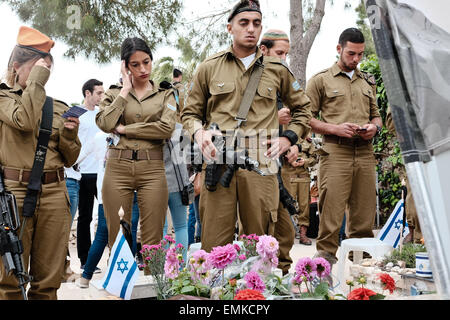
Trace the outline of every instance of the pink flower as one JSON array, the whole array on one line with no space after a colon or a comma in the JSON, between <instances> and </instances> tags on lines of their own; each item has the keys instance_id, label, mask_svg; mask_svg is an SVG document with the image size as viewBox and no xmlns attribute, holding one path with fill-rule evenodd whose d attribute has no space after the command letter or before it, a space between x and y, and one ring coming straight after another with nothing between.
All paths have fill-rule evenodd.
<instances>
[{"instance_id":1,"label":"pink flower","mask_svg":"<svg viewBox=\"0 0 450 320\"><path fill-rule=\"evenodd\" d=\"M301 276L305 276L308 281L311 281L314 277L316 275L316 271L317 267L315 262L310 258L308 257L304 257L306 258L299 259L295 267L296 275Z\"/></svg>"},{"instance_id":2,"label":"pink flower","mask_svg":"<svg viewBox=\"0 0 450 320\"><path fill-rule=\"evenodd\" d=\"M257 252L263 260L271 260L275 257L277 257L278 253L279 246L278 242L274 237L266 235L262 235L261 237L260 235L258 242L256 246L256 250Z\"/></svg>"},{"instance_id":3,"label":"pink flower","mask_svg":"<svg viewBox=\"0 0 450 320\"><path fill-rule=\"evenodd\" d=\"M166 277L172 279L176 278L178 275L180 266L177 252L176 252L175 248L169 248L167 252L165 266L164 264L164 269Z\"/></svg>"},{"instance_id":4,"label":"pink flower","mask_svg":"<svg viewBox=\"0 0 450 320\"><path fill-rule=\"evenodd\" d=\"M223 269L230 264L236 259L237 254L236 250L232 244L228 244L224 246L214 247L212 250L209 255L209 257L213 266L218 269Z\"/></svg>"},{"instance_id":5,"label":"pink flower","mask_svg":"<svg viewBox=\"0 0 450 320\"><path fill-rule=\"evenodd\" d=\"M247 288L260 291L261 292L263 292L266 288L265 284L264 283L260 277L257 272L251 271L244 276L244 280L246 281Z\"/></svg>"},{"instance_id":6,"label":"pink flower","mask_svg":"<svg viewBox=\"0 0 450 320\"><path fill-rule=\"evenodd\" d=\"M170 243L175 243L175 241L171 236L167 235L163 238L166 240Z\"/></svg>"},{"instance_id":7,"label":"pink flower","mask_svg":"<svg viewBox=\"0 0 450 320\"><path fill-rule=\"evenodd\" d=\"M321 257L316 257L318 258L314 258L313 261L316 265L316 271L319 278L325 277L329 275L331 271L331 267L329 262L325 259Z\"/></svg>"},{"instance_id":8,"label":"pink flower","mask_svg":"<svg viewBox=\"0 0 450 320\"><path fill-rule=\"evenodd\" d=\"M244 254L240 254L242 255L239 255L238 259L239 257L239 260L243 261L247 259L245 255Z\"/></svg>"},{"instance_id":9,"label":"pink flower","mask_svg":"<svg viewBox=\"0 0 450 320\"><path fill-rule=\"evenodd\" d=\"M233 245L237 252L240 252L241 249L239 245L237 244L233 244Z\"/></svg>"},{"instance_id":10,"label":"pink flower","mask_svg":"<svg viewBox=\"0 0 450 320\"><path fill-rule=\"evenodd\" d=\"M189 265L191 270L191 278L195 281L201 281L205 285L208 281L208 273L212 266L209 257L208 253L203 250L195 251L189 261Z\"/></svg>"}]
</instances>

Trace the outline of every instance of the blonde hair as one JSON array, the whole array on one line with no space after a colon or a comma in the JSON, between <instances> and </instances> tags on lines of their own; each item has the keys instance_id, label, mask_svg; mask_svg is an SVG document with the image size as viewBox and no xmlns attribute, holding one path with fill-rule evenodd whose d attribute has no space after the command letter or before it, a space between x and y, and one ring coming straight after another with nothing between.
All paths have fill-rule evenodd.
<instances>
[{"instance_id":1,"label":"blonde hair","mask_svg":"<svg viewBox=\"0 0 450 320\"><path fill-rule=\"evenodd\" d=\"M41 53L25 47L16 46L13 50L9 59L7 70L4 79L7 85L11 87L15 86L17 74L14 68L14 62L17 62L20 66L30 61L35 60L49 56L53 63L53 58L51 54L47 54Z\"/></svg>"}]
</instances>

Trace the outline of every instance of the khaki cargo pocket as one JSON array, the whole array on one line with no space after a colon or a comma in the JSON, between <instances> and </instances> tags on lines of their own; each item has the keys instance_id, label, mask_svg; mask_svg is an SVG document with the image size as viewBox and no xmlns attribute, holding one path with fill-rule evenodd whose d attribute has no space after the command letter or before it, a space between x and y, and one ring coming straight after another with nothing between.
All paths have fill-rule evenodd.
<instances>
[{"instance_id":1,"label":"khaki cargo pocket","mask_svg":"<svg viewBox=\"0 0 450 320\"><path fill-rule=\"evenodd\" d=\"M233 92L235 89L235 83L233 82L229 82L213 81L209 89L210 94L214 96L217 95L225 94Z\"/></svg>"},{"instance_id":2,"label":"khaki cargo pocket","mask_svg":"<svg viewBox=\"0 0 450 320\"><path fill-rule=\"evenodd\" d=\"M272 100L276 99L276 90L275 86L264 82L261 82L258 87L257 90L258 95L259 95L262 97L267 98Z\"/></svg>"},{"instance_id":3,"label":"khaki cargo pocket","mask_svg":"<svg viewBox=\"0 0 450 320\"><path fill-rule=\"evenodd\" d=\"M278 208L269 211L270 218L268 231L268 235L274 236L275 232L275 226L277 222L278 218Z\"/></svg>"}]
</instances>

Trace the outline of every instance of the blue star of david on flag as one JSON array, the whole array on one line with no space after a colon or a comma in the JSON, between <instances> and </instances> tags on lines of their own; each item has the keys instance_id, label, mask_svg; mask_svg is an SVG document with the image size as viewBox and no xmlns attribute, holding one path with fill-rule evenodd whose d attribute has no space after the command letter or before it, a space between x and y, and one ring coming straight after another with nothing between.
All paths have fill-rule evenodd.
<instances>
[{"instance_id":1,"label":"blue star of david on flag","mask_svg":"<svg viewBox=\"0 0 450 320\"><path fill-rule=\"evenodd\" d=\"M118 267L117 270L118 272L119 270L122 274L127 270L128 270L127 264L128 266L128 261L124 261L123 257L121 260L122 261L117 262ZM121 268L121 265L123 265L123 268Z\"/></svg>"},{"instance_id":2,"label":"blue star of david on flag","mask_svg":"<svg viewBox=\"0 0 450 320\"><path fill-rule=\"evenodd\" d=\"M119 231L111 252L110 259L108 267L104 277L102 280L102 287L108 292L116 296L127 300L131 299L131 294L139 274L136 262L127 241L121 230Z\"/></svg>"},{"instance_id":3,"label":"blue star of david on flag","mask_svg":"<svg viewBox=\"0 0 450 320\"><path fill-rule=\"evenodd\" d=\"M404 202L402 198L401 200L397 202L396 206L388 219L383 227L379 232L377 236L378 239L386 243L390 244L393 248L397 248L400 243L402 236L405 237L409 234L408 222L405 222L405 227L403 230L403 235L401 235L401 231L403 226L403 222Z\"/></svg>"}]
</instances>

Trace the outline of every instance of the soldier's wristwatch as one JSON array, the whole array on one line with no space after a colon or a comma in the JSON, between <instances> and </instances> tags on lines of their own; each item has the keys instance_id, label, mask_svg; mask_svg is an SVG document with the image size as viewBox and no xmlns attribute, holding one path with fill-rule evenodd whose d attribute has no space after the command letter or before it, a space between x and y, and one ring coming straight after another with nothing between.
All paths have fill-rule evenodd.
<instances>
[{"instance_id":1,"label":"soldier's wristwatch","mask_svg":"<svg viewBox=\"0 0 450 320\"><path fill-rule=\"evenodd\" d=\"M376 135L380 134L380 133L382 129L382 127L378 125L376 125L377 128Z\"/></svg>"}]
</instances>

